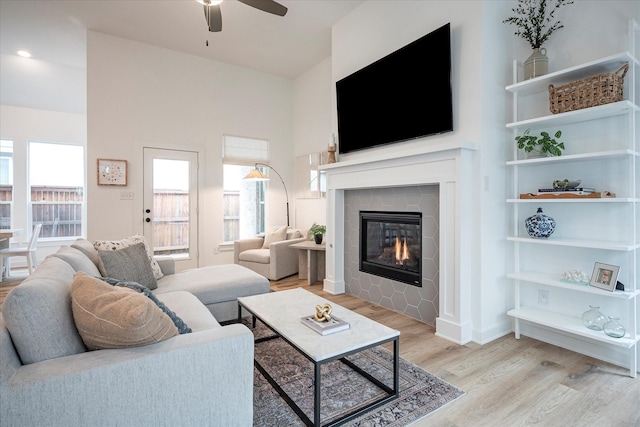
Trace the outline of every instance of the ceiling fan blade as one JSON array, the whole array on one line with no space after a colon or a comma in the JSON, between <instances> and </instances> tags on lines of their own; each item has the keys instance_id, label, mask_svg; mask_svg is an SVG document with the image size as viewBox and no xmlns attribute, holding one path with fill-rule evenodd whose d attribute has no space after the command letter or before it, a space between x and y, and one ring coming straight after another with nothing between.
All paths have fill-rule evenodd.
<instances>
[{"instance_id":1,"label":"ceiling fan blade","mask_svg":"<svg viewBox=\"0 0 640 427\"><path fill-rule=\"evenodd\" d=\"M240 2L266 12L280 16L283 16L287 13L288 9L284 6L278 3L273 0L237 0Z\"/></svg>"},{"instance_id":2,"label":"ceiling fan blade","mask_svg":"<svg viewBox=\"0 0 640 427\"><path fill-rule=\"evenodd\" d=\"M219 5L209 6L205 5L204 8L205 18L206 18L210 33L211 32L220 32L222 28L222 24L221 11Z\"/></svg>"}]
</instances>

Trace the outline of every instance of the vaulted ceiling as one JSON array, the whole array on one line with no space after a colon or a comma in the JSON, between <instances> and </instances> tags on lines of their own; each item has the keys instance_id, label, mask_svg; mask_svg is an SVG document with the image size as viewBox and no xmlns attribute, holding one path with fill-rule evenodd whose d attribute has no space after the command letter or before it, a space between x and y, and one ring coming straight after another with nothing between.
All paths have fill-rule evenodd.
<instances>
[{"instance_id":1,"label":"vaulted ceiling","mask_svg":"<svg viewBox=\"0 0 640 427\"><path fill-rule=\"evenodd\" d=\"M28 99L47 95L49 85L47 73L39 74L38 82L25 87L17 81L25 75L24 60L16 55L16 50L25 49L32 53L31 61L46 63L52 79L82 75L86 66L86 30L91 30L290 78L294 78L331 55L331 27L365 0L283 0L278 2L289 9L284 17L269 14L234 0L225 0L220 6L223 24L221 33L212 33L208 31L203 8L196 0L87 0L78 1L38 0L0 0L0 103L12 105L28 103ZM77 106L59 107L64 110L76 110ZM57 109L46 104L34 108ZM71 89L67 97L78 96Z\"/></svg>"}]
</instances>

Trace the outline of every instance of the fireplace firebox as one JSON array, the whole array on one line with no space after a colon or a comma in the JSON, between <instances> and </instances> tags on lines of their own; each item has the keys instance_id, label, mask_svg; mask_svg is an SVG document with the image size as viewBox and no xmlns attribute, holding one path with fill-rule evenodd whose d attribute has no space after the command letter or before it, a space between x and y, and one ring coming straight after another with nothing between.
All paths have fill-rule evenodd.
<instances>
[{"instance_id":1,"label":"fireplace firebox","mask_svg":"<svg viewBox=\"0 0 640 427\"><path fill-rule=\"evenodd\" d=\"M422 214L417 212L360 211L360 260L359 267L360 271L387 278L415 286L422 287L422 255L421 226Z\"/></svg>"}]
</instances>

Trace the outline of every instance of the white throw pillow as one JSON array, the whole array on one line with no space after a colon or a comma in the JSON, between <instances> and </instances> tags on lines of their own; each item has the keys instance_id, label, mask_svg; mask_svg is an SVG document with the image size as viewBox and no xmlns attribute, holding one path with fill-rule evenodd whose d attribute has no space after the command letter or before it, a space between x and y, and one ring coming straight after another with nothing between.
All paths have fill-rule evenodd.
<instances>
[{"instance_id":1,"label":"white throw pillow","mask_svg":"<svg viewBox=\"0 0 640 427\"><path fill-rule=\"evenodd\" d=\"M287 226L283 226L265 234L265 236L263 245L263 249L268 249L272 243L286 240Z\"/></svg>"},{"instance_id":2,"label":"white throw pillow","mask_svg":"<svg viewBox=\"0 0 640 427\"><path fill-rule=\"evenodd\" d=\"M136 235L117 241L98 240L93 242L95 249L99 251L102 250L117 250L132 246L138 243L144 243L144 244L155 279L157 280L165 276L164 275L158 263L153 257L153 252L148 245L145 237L141 234L136 234ZM106 274L101 269L101 274Z\"/></svg>"}]
</instances>

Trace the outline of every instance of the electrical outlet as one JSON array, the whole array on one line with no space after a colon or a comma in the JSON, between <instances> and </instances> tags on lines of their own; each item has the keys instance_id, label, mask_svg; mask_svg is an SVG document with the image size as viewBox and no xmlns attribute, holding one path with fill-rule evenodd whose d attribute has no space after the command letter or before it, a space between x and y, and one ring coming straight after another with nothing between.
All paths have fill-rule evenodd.
<instances>
[{"instance_id":1,"label":"electrical outlet","mask_svg":"<svg viewBox=\"0 0 640 427\"><path fill-rule=\"evenodd\" d=\"M541 305L545 306L548 305L549 291L545 290L539 290L538 295L538 304Z\"/></svg>"}]
</instances>

